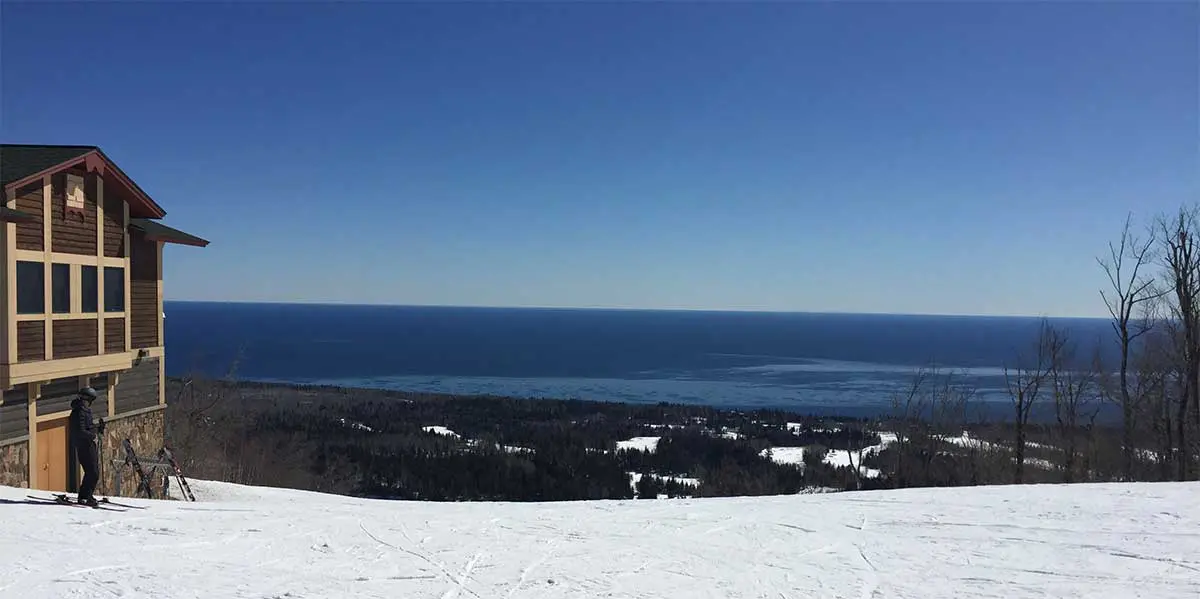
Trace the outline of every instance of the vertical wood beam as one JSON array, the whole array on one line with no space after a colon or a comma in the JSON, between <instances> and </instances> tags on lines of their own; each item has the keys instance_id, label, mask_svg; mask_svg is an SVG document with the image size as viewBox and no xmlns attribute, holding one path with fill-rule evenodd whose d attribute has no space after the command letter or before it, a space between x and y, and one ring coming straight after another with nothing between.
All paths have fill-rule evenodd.
<instances>
[{"instance_id":1,"label":"vertical wood beam","mask_svg":"<svg viewBox=\"0 0 1200 599\"><path fill-rule=\"evenodd\" d=\"M165 386L165 353L158 358L158 401L159 405L166 405Z\"/></svg>"},{"instance_id":2,"label":"vertical wood beam","mask_svg":"<svg viewBox=\"0 0 1200 599\"><path fill-rule=\"evenodd\" d=\"M123 263L124 281L124 314L125 340L124 347L126 352L131 351L132 347L131 340L131 271L130 273L131 260L129 224L130 222L128 202L123 202L123 214L122 227L124 238L125 255Z\"/></svg>"},{"instance_id":3,"label":"vertical wood beam","mask_svg":"<svg viewBox=\"0 0 1200 599\"><path fill-rule=\"evenodd\" d=\"M157 345L162 348L165 344L164 323L163 269L163 258L165 243L161 241L156 241L156 280L157 318Z\"/></svg>"},{"instance_id":4,"label":"vertical wood beam","mask_svg":"<svg viewBox=\"0 0 1200 599\"><path fill-rule=\"evenodd\" d=\"M16 223L0 223L3 233L0 243L0 317L3 321L4 340L0 345L0 363L5 364L17 363L17 337L15 267L16 247ZM8 190L5 195L5 203L7 207L16 209L15 190ZM8 384L5 380L2 384Z\"/></svg>"},{"instance_id":5,"label":"vertical wood beam","mask_svg":"<svg viewBox=\"0 0 1200 599\"><path fill-rule=\"evenodd\" d=\"M82 312L82 297L80 292L82 285L82 269L80 264L69 264L70 280L70 287L72 291L70 299L70 312L74 314L78 314Z\"/></svg>"},{"instance_id":6,"label":"vertical wood beam","mask_svg":"<svg viewBox=\"0 0 1200 599\"><path fill-rule=\"evenodd\" d=\"M29 489L38 489L37 429L36 406L37 401L40 397L40 383L27 383L28 434L29 438L27 454Z\"/></svg>"},{"instance_id":7,"label":"vertical wood beam","mask_svg":"<svg viewBox=\"0 0 1200 599\"><path fill-rule=\"evenodd\" d=\"M52 175L44 175L43 180L43 268L44 290L43 320L44 334L44 360L53 360L53 322L50 316L52 303L52 195Z\"/></svg>"},{"instance_id":8,"label":"vertical wood beam","mask_svg":"<svg viewBox=\"0 0 1200 599\"><path fill-rule=\"evenodd\" d=\"M116 415L116 388L118 384L120 374L117 372L110 372L108 379L108 396L109 400L108 409L108 417L111 418Z\"/></svg>"},{"instance_id":9,"label":"vertical wood beam","mask_svg":"<svg viewBox=\"0 0 1200 599\"><path fill-rule=\"evenodd\" d=\"M157 309L157 345L163 349L158 360L159 371L158 378L159 404L166 405L165 386L165 336L164 327L165 323L164 314L163 277L163 258L165 243L159 240L156 244L156 287Z\"/></svg>"},{"instance_id":10,"label":"vertical wood beam","mask_svg":"<svg viewBox=\"0 0 1200 599\"><path fill-rule=\"evenodd\" d=\"M103 275L101 271L105 252L104 239L105 221L103 178L99 172L92 172L96 182L95 188L96 192L97 224L97 261L98 279ZM97 316L97 334L98 354L104 354L106 347L105 319L102 309ZM78 289L82 290L81 284Z\"/></svg>"}]
</instances>

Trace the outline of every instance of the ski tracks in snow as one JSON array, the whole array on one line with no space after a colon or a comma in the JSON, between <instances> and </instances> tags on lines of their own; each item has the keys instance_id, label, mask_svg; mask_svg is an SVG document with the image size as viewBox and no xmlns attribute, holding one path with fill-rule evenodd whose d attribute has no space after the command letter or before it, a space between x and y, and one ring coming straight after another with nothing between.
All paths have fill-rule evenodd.
<instances>
[{"instance_id":1,"label":"ski tracks in snow","mask_svg":"<svg viewBox=\"0 0 1200 599\"><path fill-rule=\"evenodd\" d=\"M687 500L532 503L437 503L376 501L251 488L203 512L192 505L154 502L150 511L123 516L17 505L0 507L0 597L149 599L166 595L308 599L331 597L458 599L528 599L694 597L741 599L822 597L848 599L1029 599L1046 596L1067 597L1186 599L1200 598L1200 509L1188 500L1200 487L1189 485L1115 487L1103 485L999 487L984 489L925 489L802 496ZM0 488L0 497L24 495L25 490ZM1164 513L1171 513L1172 527L1163 529Z\"/></svg>"},{"instance_id":2,"label":"ski tracks in snow","mask_svg":"<svg viewBox=\"0 0 1200 599\"><path fill-rule=\"evenodd\" d=\"M477 598L482 599L480 595L465 586L482 554L477 552L462 570L456 575L451 573L445 565L420 552L401 547L383 540L368 530L360 519L358 523L361 530L369 537L382 545L389 547L422 560L436 568L453 586L442 595L442 599L452 599L458 596L459 591L463 591ZM411 545L412 540L401 523L401 533Z\"/></svg>"},{"instance_id":3,"label":"ski tracks in snow","mask_svg":"<svg viewBox=\"0 0 1200 599\"><path fill-rule=\"evenodd\" d=\"M556 544L552 539L548 544L547 550L543 553L541 557L527 565L522 571L518 580L508 592L505 599L513 599L516 593L526 582L529 576L534 569L548 561L554 553Z\"/></svg>"}]
</instances>

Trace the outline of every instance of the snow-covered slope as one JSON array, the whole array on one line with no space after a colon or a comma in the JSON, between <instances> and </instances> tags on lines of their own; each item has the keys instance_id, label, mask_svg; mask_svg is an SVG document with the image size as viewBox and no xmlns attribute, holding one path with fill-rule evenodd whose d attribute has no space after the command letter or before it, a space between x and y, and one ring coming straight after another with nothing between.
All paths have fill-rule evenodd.
<instances>
[{"instance_id":1,"label":"snow-covered slope","mask_svg":"<svg viewBox=\"0 0 1200 599\"><path fill-rule=\"evenodd\" d=\"M1088 597L1200 598L1200 484L1159 484L977 487L752 498L551 503L429 503L374 501L302 492L195 481L196 503L119 499L146 508L119 512L25 502L28 490L0 487L0 598L88 597L337 598L531 598L649 597L845 598Z\"/></svg>"}]
</instances>

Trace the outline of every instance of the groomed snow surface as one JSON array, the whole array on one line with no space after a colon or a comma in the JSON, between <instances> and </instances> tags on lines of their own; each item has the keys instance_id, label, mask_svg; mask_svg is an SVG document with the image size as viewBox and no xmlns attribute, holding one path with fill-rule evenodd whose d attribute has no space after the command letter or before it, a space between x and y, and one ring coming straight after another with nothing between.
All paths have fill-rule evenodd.
<instances>
[{"instance_id":1,"label":"groomed snow surface","mask_svg":"<svg viewBox=\"0 0 1200 599\"><path fill-rule=\"evenodd\" d=\"M27 502L28 490L0 486L0 598L167 597L256 598L540 598L643 597L848 598L1086 597L1196 599L1200 588L1200 483L1013 486L836 493L750 498L532 503L432 503L367 500L305 492L193 481L198 503L125 499L117 501L148 507L121 512Z\"/></svg>"}]
</instances>

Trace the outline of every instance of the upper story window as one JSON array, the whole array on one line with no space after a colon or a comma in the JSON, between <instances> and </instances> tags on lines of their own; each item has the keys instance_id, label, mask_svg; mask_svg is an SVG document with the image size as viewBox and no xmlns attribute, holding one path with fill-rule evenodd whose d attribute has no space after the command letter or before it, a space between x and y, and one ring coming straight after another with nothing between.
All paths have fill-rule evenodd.
<instances>
[{"instance_id":1,"label":"upper story window","mask_svg":"<svg viewBox=\"0 0 1200 599\"><path fill-rule=\"evenodd\" d=\"M125 272L123 267L104 267L104 308L106 312L123 312L125 309Z\"/></svg>"},{"instance_id":2,"label":"upper story window","mask_svg":"<svg viewBox=\"0 0 1200 599\"><path fill-rule=\"evenodd\" d=\"M43 262L17 261L16 268L17 314L45 314L45 266Z\"/></svg>"},{"instance_id":3,"label":"upper story window","mask_svg":"<svg viewBox=\"0 0 1200 599\"><path fill-rule=\"evenodd\" d=\"M71 266L67 264L56 263L52 265L52 311L57 314L71 313Z\"/></svg>"},{"instance_id":4,"label":"upper story window","mask_svg":"<svg viewBox=\"0 0 1200 599\"><path fill-rule=\"evenodd\" d=\"M81 270L80 290L81 296L81 312L86 313L97 313L99 300L98 271L97 266L91 265L82 265Z\"/></svg>"}]
</instances>

